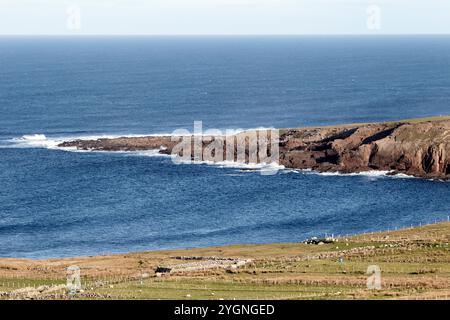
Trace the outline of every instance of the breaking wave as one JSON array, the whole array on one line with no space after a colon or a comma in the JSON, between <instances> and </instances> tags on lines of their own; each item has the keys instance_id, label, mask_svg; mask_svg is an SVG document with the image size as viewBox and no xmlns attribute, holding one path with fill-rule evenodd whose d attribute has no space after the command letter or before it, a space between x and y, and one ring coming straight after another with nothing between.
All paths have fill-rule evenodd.
<instances>
[{"instance_id":1,"label":"breaking wave","mask_svg":"<svg viewBox=\"0 0 450 320\"><path fill-rule=\"evenodd\" d=\"M415 179L416 177L409 175L401 173L394 174L394 171L376 170L372 170L353 173L331 172L321 172L310 169L304 169L300 170L296 169L287 169L284 173L296 173L311 174L323 176L340 176L344 177L355 176L359 176L371 178L375 179L378 178L382 178L387 177L392 178Z\"/></svg>"},{"instance_id":2,"label":"breaking wave","mask_svg":"<svg viewBox=\"0 0 450 320\"><path fill-rule=\"evenodd\" d=\"M44 134L36 134L24 135L19 138L15 138L8 140L4 140L0 142L0 148L42 148L75 152L95 152L108 153L113 152L136 156L157 157L174 157L172 156L159 153L158 149L139 151L116 151L80 150L75 147L58 147L59 144L65 141L78 140L76 139L85 140L110 139L122 137L162 136L169 136L172 134L135 134L113 135L68 136L60 137L48 137ZM360 176L374 179L387 177L392 178L411 179L417 177L400 173L394 174L394 171L381 171L373 170L355 173L329 172L320 172L309 169L289 169L276 163L257 163L244 163L229 161L222 161L218 162L210 161L183 161L178 158L177 163L186 164L208 165L220 168L231 168L238 169L242 172L266 172L270 174L274 172L312 174L323 176ZM247 131L269 129L271 128L255 128L253 129L235 129L226 132L229 134L236 134Z\"/></svg>"},{"instance_id":3,"label":"breaking wave","mask_svg":"<svg viewBox=\"0 0 450 320\"><path fill-rule=\"evenodd\" d=\"M41 133L24 135L20 137L6 140L0 140L0 148L12 148L16 147L21 148L37 148L58 149L74 151L73 148L66 148L58 147L59 144L66 141L81 140L111 139L124 137L126 138L150 136L174 136L172 135L182 136L182 134L174 134L174 132L168 133L122 134L112 134L90 135L67 136L49 137ZM273 130L276 128L268 127L255 127L257 128L241 129L221 129L217 131L220 132L224 135L228 136L256 130ZM203 135L208 134L208 130L204 130ZM190 133L188 135L194 135L196 134Z\"/></svg>"},{"instance_id":4,"label":"breaking wave","mask_svg":"<svg viewBox=\"0 0 450 320\"><path fill-rule=\"evenodd\" d=\"M63 142L63 140L59 141L58 139L49 139L43 134L34 134L30 135L24 135L19 138L15 138L5 141L7 145L2 145L8 147L29 148L40 148L55 149L59 143Z\"/></svg>"},{"instance_id":5,"label":"breaking wave","mask_svg":"<svg viewBox=\"0 0 450 320\"><path fill-rule=\"evenodd\" d=\"M212 166L220 168L227 168L238 169L242 172L256 172L265 173L269 175L274 174L280 170L284 170L286 168L283 166L273 162L271 163L248 163L229 161L220 161L216 162L212 161L195 161L183 160L180 158L175 158L176 164L197 165L205 165Z\"/></svg>"}]
</instances>

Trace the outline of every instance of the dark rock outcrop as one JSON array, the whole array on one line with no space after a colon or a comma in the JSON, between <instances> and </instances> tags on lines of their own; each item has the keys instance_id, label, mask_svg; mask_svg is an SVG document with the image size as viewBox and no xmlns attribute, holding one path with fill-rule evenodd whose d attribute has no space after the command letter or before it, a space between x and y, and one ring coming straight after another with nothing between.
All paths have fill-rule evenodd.
<instances>
[{"instance_id":1,"label":"dark rock outcrop","mask_svg":"<svg viewBox=\"0 0 450 320\"><path fill-rule=\"evenodd\" d=\"M320 171L337 171L345 173L373 170L391 171L392 174L401 173L427 178L450 179L450 118L436 118L436 119L420 121L416 120L392 123L369 124L280 130L279 152L280 150L279 162L287 168L308 169ZM149 136L141 137L89 140L80 140L65 142L58 146L63 147L73 147L86 150L125 151L132 151L154 149L160 149L159 153L170 154L178 141L174 141L168 136ZM203 142L204 149L211 141Z\"/></svg>"}]
</instances>

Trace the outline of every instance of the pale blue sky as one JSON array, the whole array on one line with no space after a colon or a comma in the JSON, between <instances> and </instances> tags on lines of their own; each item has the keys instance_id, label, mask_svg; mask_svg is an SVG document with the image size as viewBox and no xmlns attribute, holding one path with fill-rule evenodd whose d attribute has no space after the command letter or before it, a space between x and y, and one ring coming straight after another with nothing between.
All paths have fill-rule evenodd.
<instances>
[{"instance_id":1,"label":"pale blue sky","mask_svg":"<svg viewBox=\"0 0 450 320\"><path fill-rule=\"evenodd\" d=\"M450 0L257 0L72 0L0 0L0 34L171 34L353 34L450 34Z\"/></svg>"}]
</instances>

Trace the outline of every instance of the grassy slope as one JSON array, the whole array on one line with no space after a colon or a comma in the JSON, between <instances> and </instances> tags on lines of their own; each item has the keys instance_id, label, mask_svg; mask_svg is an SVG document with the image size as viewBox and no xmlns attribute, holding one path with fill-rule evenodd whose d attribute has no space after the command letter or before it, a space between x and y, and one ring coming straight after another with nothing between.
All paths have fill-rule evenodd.
<instances>
[{"instance_id":1,"label":"grassy slope","mask_svg":"<svg viewBox=\"0 0 450 320\"><path fill-rule=\"evenodd\" d=\"M122 255L101 256L39 261L34 260L0 259L0 291L10 291L22 287L45 284L61 284L65 282L65 267L75 264L81 267L83 283L86 289L84 299L89 294L95 298L142 299L345 299L353 298L370 299L395 298L450 298L450 223L441 223L418 228L357 236L346 239L340 239L338 243L321 245L291 244L248 245L169 251L135 253ZM250 264L233 271L218 269L159 277L154 276L154 267L161 265L166 266L183 262L169 257L177 255L188 256L216 256L252 259ZM366 268L373 264L379 265L382 271L382 290L366 290ZM141 283L134 278L141 270L150 275ZM338 263L338 256L345 258L343 263ZM317 255L322 253L323 257L319 260Z\"/></svg>"},{"instance_id":2,"label":"grassy slope","mask_svg":"<svg viewBox=\"0 0 450 320\"><path fill-rule=\"evenodd\" d=\"M315 129L313 128L352 128L356 126L361 126L373 124L384 124L388 125L405 124L414 124L426 122L430 122L443 121L450 120L450 115L445 115L441 116L429 117L419 118L407 119L395 121L389 121L377 123L376 122L372 123L354 123L338 125L334 125L320 126L309 127L289 128L280 129L281 134L285 133L290 130Z\"/></svg>"}]
</instances>

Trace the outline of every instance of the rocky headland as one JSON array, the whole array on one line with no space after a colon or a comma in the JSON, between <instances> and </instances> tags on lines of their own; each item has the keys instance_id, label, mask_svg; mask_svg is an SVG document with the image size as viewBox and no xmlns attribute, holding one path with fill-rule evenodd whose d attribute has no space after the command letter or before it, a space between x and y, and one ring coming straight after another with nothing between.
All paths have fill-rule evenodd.
<instances>
[{"instance_id":1,"label":"rocky headland","mask_svg":"<svg viewBox=\"0 0 450 320\"><path fill-rule=\"evenodd\" d=\"M329 171L347 173L375 170L388 171L392 174L401 173L419 177L437 179L450 179L450 117L436 117L438 118L408 120L395 122L364 124L355 124L335 126L307 128L283 129L279 131L279 163L287 168L308 169L324 172ZM126 137L106 139L68 141L61 143L58 147L73 148L83 150L124 151L157 150L162 154L171 154L174 148L180 142L170 136L145 136L143 137ZM207 141L202 141L203 149L216 139L224 139L224 137L212 137ZM248 135L256 131L236 134L235 139L242 135Z\"/></svg>"}]
</instances>

